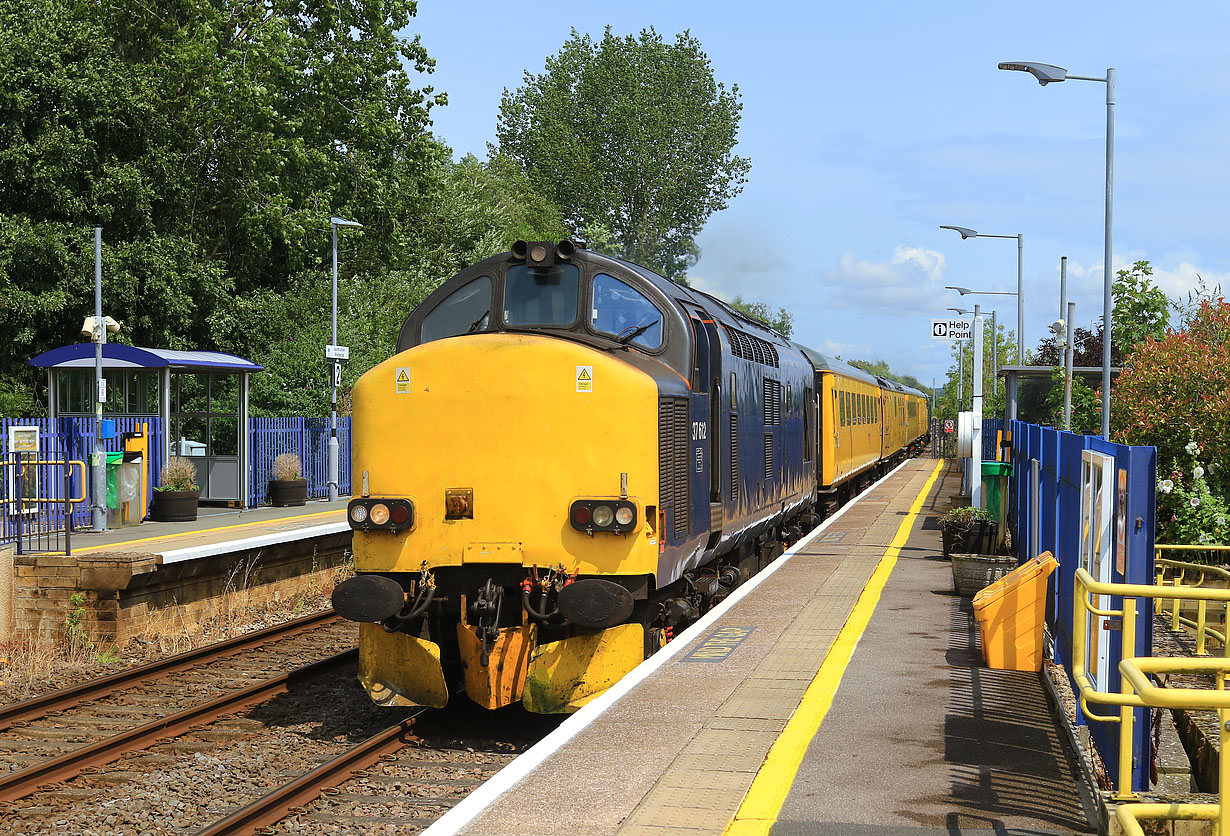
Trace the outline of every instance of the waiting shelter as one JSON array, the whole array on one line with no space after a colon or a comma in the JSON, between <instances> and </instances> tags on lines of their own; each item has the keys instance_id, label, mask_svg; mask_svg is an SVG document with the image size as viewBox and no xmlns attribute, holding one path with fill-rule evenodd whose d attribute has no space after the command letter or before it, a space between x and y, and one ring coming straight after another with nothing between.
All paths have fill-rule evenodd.
<instances>
[{"instance_id":1,"label":"waiting shelter","mask_svg":"<svg viewBox=\"0 0 1230 836\"><path fill-rule=\"evenodd\" d=\"M231 502L246 506L250 468L248 421L249 375L264 368L236 355L210 351L180 351L104 343L102 363L107 395L103 408L104 418L161 418L162 440L150 439L151 444L161 444L162 460L170 456L182 456L195 464L202 501ZM55 348L31 359L28 365L47 369L49 418L95 416L95 344L81 343Z\"/></svg>"}]
</instances>

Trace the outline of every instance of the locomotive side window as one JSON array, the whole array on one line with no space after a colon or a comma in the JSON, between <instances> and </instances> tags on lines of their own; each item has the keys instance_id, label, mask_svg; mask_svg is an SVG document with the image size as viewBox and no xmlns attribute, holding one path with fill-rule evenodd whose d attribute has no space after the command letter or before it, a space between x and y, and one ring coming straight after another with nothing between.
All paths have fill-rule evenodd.
<instances>
[{"instance_id":1,"label":"locomotive side window","mask_svg":"<svg viewBox=\"0 0 1230 836\"><path fill-rule=\"evenodd\" d=\"M598 274L593 281L593 301L590 316L591 327L597 332L628 340L632 344L654 351L662 345L663 331L663 316L656 306L639 291L622 281L606 274Z\"/></svg>"},{"instance_id":2,"label":"locomotive side window","mask_svg":"<svg viewBox=\"0 0 1230 836\"><path fill-rule=\"evenodd\" d=\"M574 264L560 263L547 267L533 267L523 264L518 264L508 269L505 282L504 319L506 324L516 326L570 326L576 321L579 295L579 268Z\"/></svg>"},{"instance_id":3,"label":"locomotive side window","mask_svg":"<svg viewBox=\"0 0 1230 836\"><path fill-rule=\"evenodd\" d=\"M492 297L492 281L488 276L482 276L471 281L449 295L423 319L421 344L444 338L487 330L490 326Z\"/></svg>"}]
</instances>

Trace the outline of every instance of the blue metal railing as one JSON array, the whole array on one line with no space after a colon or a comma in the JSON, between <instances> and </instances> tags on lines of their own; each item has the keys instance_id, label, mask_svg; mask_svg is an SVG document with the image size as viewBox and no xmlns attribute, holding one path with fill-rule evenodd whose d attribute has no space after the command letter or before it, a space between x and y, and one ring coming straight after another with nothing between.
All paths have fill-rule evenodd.
<instances>
[{"instance_id":1,"label":"blue metal railing","mask_svg":"<svg viewBox=\"0 0 1230 836\"><path fill-rule=\"evenodd\" d=\"M327 456L330 418L287 417L283 418L252 418L249 423L250 479L248 500L250 505L257 506L267 501L268 485L273 475L273 463L277 456L284 453L293 453L299 456L303 478L307 479L308 496L320 498L328 495L328 463ZM339 494L348 495L352 492L351 475L351 418L340 416L337 420L339 445Z\"/></svg>"}]
</instances>

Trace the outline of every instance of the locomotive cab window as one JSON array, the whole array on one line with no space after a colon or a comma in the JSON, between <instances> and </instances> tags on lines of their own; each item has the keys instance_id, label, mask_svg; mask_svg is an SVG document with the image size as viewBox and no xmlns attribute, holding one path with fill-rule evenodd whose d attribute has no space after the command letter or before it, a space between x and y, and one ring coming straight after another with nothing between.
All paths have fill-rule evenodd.
<instances>
[{"instance_id":1,"label":"locomotive cab window","mask_svg":"<svg viewBox=\"0 0 1230 836\"><path fill-rule=\"evenodd\" d=\"M578 266L566 263L559 263L545 267L533 267L523 264L518 264L508 269L505 281L504 322L513 326L547 326L568 327L575 323L577 316L580 278Z\"/></svg>"},{"instance_id":2,"label":"locomotive cab window","mask_svg":"<svg viewBox=\"0 0 1230 836\"><path fill-rule=\"evenodd\" d=\"M624 282L606 274L599 274L594 278L590 323L595 332L611 336L649 350L654 350L662 346L664 316L653 303L637 290Z\"/></svg>"},{"instance_id":3,"label":"locomotive cab window","mask_svg":"<svg viewBox=\"0 0 1230 836\"><path fill-rule=\"evenodd\" d=\"M490 314L492 301L492 280L485 275L471 281L452 293L440 303L423 319L421 342L425 343L444 338L489 330L491 318Z\"/></svg>"}]
</instances>

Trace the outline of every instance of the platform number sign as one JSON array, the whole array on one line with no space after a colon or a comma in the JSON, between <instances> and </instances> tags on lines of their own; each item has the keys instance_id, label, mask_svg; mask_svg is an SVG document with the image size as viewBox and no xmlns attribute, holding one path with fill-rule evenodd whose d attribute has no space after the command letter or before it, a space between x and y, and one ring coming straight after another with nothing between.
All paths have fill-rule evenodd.
<instances>
[{"instance_id":1,"label":"platform number sign","mask_svg":"<svg viewBox=\"0 0 1230 836\"><path fill-rule=\"evenodd\" d=\"M968 339L972 336L972 321L962 319L933 319L931 337L934 341L954 341Z\"/></svg>"},{"instance_id":2,"label":"platform number sign","mask_svg":"<svg viewBox=\"0 0 1230 836\"><path fill-rule=\"evenodd\" d=\"M335 361L332 365L332 369L333 387L341 387L342 383L342 362Z\"/></svg>"}]
</instances>

